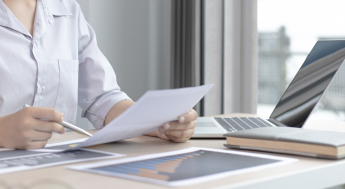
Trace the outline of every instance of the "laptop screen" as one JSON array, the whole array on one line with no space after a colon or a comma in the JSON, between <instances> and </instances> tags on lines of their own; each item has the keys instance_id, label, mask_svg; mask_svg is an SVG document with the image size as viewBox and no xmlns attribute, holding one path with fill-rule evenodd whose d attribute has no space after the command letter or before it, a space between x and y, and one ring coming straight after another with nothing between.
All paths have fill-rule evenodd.
<instances>
[{"instance_id":1,"label":"laptop screen","mask_svg":"<svg viewBox=\"0 0 345 189\"><path fill-rule=\"evenodd\" d=\"M272 113L270 117L289 127L302 127L313 109L316 105L325 90L341 65L345 58L345 41L318 41L310 53L294 78L288 87Z\"/></svg>"}]
</instances>

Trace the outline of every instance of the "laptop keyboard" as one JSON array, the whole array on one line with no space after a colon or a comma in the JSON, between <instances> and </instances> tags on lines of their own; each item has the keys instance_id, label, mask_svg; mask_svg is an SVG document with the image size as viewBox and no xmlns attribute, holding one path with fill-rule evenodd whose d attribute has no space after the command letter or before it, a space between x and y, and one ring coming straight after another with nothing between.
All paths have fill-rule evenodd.
<instances>
[{"instance_id":1,"label":"laptop keyboard","mask_svg":"<svg viewBox=\"0 0 345 189\"><path fill-rule=\"evenodd\" d=\"M225 118L215 117L214 119L224 128L229 132L233 132L241 130L245 130L250 129L264 127L274 127L261 118L253 117L237 117Z\"/></svg>"}]
</instances>

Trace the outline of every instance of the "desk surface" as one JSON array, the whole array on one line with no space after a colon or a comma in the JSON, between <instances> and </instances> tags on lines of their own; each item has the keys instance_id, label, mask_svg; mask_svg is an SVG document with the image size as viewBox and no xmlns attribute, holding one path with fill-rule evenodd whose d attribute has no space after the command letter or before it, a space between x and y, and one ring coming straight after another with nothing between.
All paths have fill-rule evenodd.
<instances>
[{"instance_id":1,"label":"desk surface","mask_svg":"<svg viewBox=\"0 0 345 189\"><path fill-rule=\"evenodd\" d=\"M275 155L286 157L298 158L300 161L288 165L270 168L264 170L237 175L217 180L181 188L272 188L325 188L345 183L345 160L328 160L288 155L269 153L255 152L255 153ZM104 189L117 188L150 188L154 189L163 188L168 188L162 186L119 178L75 171L64 168L72 164L64 165L27 171L8 174L0 175L0 180L5 181L11 185L25 184L26 185L42 180L51 179L63 182L68 184L75 188L89 189L100 188ZM223 146L225 139L192 139L185 143L174 143L153 137L143 136L133 138L114 143L95 146L90 148L110 152L126 154L130 157L153 153L157 153L183 149L190 147L202 147L222 149L228 149ZM52 143L84 138L83 136L73 132L70 132L63 135L54 134L53 138L48 143ZM329 130L338 130L345 131L345 125L341 126L341 123L335 124L338 129L334 128ZM90 162L76 163L72 165L89 163L98 161L88 161ZM315 128L320 129L325 127L318 126ZM320 126L320 121L315 124ZM313 124L307 127L312 128ZM232 114L237 116L240 114ZM96 132L95 130L90 132Z\"/></svg>"}]
</instances>

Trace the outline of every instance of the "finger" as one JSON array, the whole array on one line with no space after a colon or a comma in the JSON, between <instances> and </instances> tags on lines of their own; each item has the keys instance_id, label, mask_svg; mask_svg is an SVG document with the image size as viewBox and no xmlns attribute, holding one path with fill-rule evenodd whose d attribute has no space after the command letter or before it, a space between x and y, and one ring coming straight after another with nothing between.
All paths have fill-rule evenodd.
<instances>
[{"instance_id":1,"label":"finger","mask_svg":"<svg viewBox=\"0 0 345 189\"><path fill-rule=\"evenodd\" d=\"M165 132L164 134L171 139L173 138L171 137L176 138L187 139L187 140L192 137L192 136L194 133L194 129L191 129L182 131L177 130L169 131L170 130L166 131Z\"/></svg>"},{"instance_id":2,"label":"finger","mask_svg":"<svg viewBox=\"0 0 345 189\"><path fill-rule=\"evenodd\" d=\"M172 139L170 140L177 143L183 143L189 140L189 138L181 138L172 136L168 136Z\"/></svg>"},{"instance_id":3,"label":"finger","mask_svg":"<svg viewBox=\"0 0 345 189\"><path fill-rule=\"evenodd\" d=\"M156 130L156 135L160 138L166 140L170 140L166 135L162 133L158 130Z\"/></svg>"},{"instance_id":4,"label":"finger","mask_svg":"<svg viewBox=\"0 0 345 189\"><path fill-rule=\"evenodd\" d=\"M45 119L50 121L54 121L60 123L63 121L63 114L59 112L52 108L33 107L28 107L23 109L24 110L28 112L28 114L34 118L39 119Z\"/></svg>"},{"instance_id":5,"label":"finger","mask_svg":"<svg viewBox=\"0 0 345 189\"><path fill-rule=\"evenodd\" d=\"M25 149L29 150L32 149L37 149L45 147L45 146L47 143L47 141L33 141L31 142L27 145Z\"/></svg>"},{"instance_id":6,"label":"finger","mask_svg":"<svg viewBox=\"0 0 345 189\"><path fill-rule=\"evenodd\" d=\"M46 132L54 132L62 134L65 133L66 130L65 129L63 126L57 123L48 121L40 120L36 120L34 124L35 124L33 128L35 131Z\"/></svg>"},{"instance_id":7,"label":"finger","mask_svg":"<svg viewBox=\"0 0 345 189\"><path fill-rule=\"evenodd\" d=\"M33 141L46 141L52 137L52 133L51 132L47 132L33 131L34 133L33 132L33 137L30 139Z\"/></svg>"},{"instance_id":8,"label":"finger","mask_svg":"<svg viewBox=\"0 0 345 189\"><path fill-rule=\"evenodd\" d=\"M185 123L193 121L197 119L197 112L193 109L192 109L187 113L185 114L180 116L178 120L180 123Z\"/></svg>"},{"instance_id":9,"label":"finger","mask_svg":"<svg viewBox=\"0 0 345 189\"><path fill-rule=\"evenodd\" d=\"M195 128L196 124L196 121L192 121L187 123L180 123L176 121L174 122L165 123L163 126L163 130L159 130L164 133L164 131L169 130L186 130Z\"/></svg>"}]
</instances>

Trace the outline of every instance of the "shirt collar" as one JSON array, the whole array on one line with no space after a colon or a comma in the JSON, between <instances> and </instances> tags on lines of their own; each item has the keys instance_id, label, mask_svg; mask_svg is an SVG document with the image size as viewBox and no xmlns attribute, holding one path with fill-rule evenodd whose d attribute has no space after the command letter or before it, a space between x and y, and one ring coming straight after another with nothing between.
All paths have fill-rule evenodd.
<instances>
[{"instance_id":1,"label":"shirt collar","mask_svg":"<svg viewBox=\"0 0 345 189\"><path fill-rule=\"evenodd\" d=\"M36 10L35 23L33 41L38 41L46 32L51 25L53 25L54 21L54 16L66 16L73 15L66 7L63 3L62 0L38 0L38 2Z\"/></svg>"},{"instance_id":2,"label":"shirt collar","mask_svg":"<svg viewBox=\"0 0 345 189\"><path fill-rule=\"evenodd\" d=\"M53 20L53 16L68 16L73 15L60 0L42 0L43 7L45 14L49 21L51 21ZM13 21L14 23L16 19L14 19L12 18L12 14L8 9L6 5L4 4L3 0L0 0L0 25L4 26L9 27L13 26Z\"/></svg>"},{"instance_id":3,"label":"shirt collar","mask_svg":"<svg viewBox=\"0 0 345 189\"><path fill-rule=\"evenodd\" d=\"M34 35L37 35L33 37L37 39L41 38L49 26L54 23L54 16L66 16L73 15L60 0L38 0L37 5L35 19ZM8 8L2 0L0 0L0 26L7 27L22 33L26 35L31 36L31 35L27 30L13 14Z\"/></svg>"},{"instance_id":4,"label":"shirt collar","mask_svg":"<svg viewBox=\"0 0 345 189\"><path fill-rule=\"evenodd\" d=\"M4 0L0 0L0 26L2 26L7 27L22 33L30 36L30 34L27 30L13 14L8 8L3 1Z\"/></svg>"},{"instance_id":5,"label":"shirt collar","mask_svg":"<svg viewBox=\"0 0 345 189\"><path fill-rule=\"evenodd\" d=\"M50 11L51 14L55 16L68 16L73 15L66 7L61 0L42 0L43 5L48 5L49 11L48 9L44 11L48 12Z\"/></svg>"}]
</instances>

